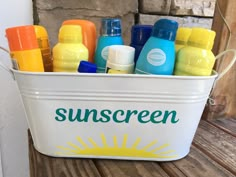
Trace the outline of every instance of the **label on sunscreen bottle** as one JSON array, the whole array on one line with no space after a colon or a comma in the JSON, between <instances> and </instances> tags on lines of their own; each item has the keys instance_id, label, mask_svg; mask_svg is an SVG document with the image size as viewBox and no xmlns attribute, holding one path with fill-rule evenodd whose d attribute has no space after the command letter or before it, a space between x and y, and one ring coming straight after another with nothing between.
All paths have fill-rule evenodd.
<instances>
[{"instance_id":1,"label":"label on sunscreen bottle","mask_svg":"<svg viewBox=\"0 0 236 177\"><path fill-rule=\"evenodd\" d=\"M107 73L110 74L130 74L126 71L116 70L109 68L107 68Z\"/></svg>"}]
</instances>

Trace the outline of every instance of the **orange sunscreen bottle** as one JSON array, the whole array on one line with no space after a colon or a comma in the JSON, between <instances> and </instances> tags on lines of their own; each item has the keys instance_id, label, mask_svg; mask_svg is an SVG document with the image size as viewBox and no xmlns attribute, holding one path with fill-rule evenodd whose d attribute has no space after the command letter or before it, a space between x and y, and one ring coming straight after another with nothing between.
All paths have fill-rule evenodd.
<instances>
[{"instance_id":1,"label":"orange sunscreen bottle","mask_svg":"<svg viewBox=\"0 0 236 177\"><path fill-rule=\"evenodd\" d=\"M26 26L19 26L6 29L6 37L7 37L11 55L12 60L17 63L18 67L18 69L22 71L39 72L44 72L43 60L42 57L40 49L38 45L36 36L33 25L28 25Z\"/></svg>"}]
</instances>

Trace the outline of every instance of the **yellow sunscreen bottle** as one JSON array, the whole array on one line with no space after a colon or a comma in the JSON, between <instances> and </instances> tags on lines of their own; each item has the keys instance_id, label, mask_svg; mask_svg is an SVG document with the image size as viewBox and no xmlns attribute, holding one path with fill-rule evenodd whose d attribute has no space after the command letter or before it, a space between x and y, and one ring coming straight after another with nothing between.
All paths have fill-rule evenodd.
<instances>
[{"instance_id":1,"label":"yellow sunscreen bottle","mask_svg":"<svg viewBox=\"0 0 236 177\"><path fill-rule=\"evenodd\" d=\"M181 75L202 76L207 76L211 75L213 66L214 66L215 61L215 57L211 50L212 50L213 45L215 36L215 32L214 31L202 28L192 28L192 31L188 41L187 46L180 49L177 54L175 66L174 75Z\"/></svg>"},{"instance_id":2,"label":"yellow sunscreen bottle","mask_svg":"<svg viewBox=\"0 0 236 177\"><path fill-rule=\"evenodd\" d=\"M40 49L38 45L36 36L33 25L29 25L25 26L19 26L6 29L6 35L7 37L10 50L12 61L16 62L19 70L24 71L39 72L43 72L44 70L42 55Z\"/></svg>"},{"instance_id":3,"label":"yellow sunscreen bottle","mask_svg":"<svg viewBox=\"0 0 236 177\"><path fill-rule=\"evenodd\" d=\"M83 61L88 61L88 50L82 43L82 31L80 26L78 25L64 25L60 27L59 36L59 42L54 46L53 51L53 71L56 72L77 72L77 69L80 63L80 61L85 60Z\"/></svg>"},{"instance_id":4,"label":"yellow sunscreen bottle","mask_svg":"<svg viewBox=\"0 0 236 177\"><path fill-rule=\"evenodd\" d=\"M175 43L175 49L176 53L182 48L186 46L187 44L187 42L191 33L192 29L191 28L181 27L179 29L178 27Z\"/></svg>"},{"instance_id":5,"label":"yellow sunscreen bottle","mask_svg":"<svg viewBox=\"0 0 236 177\"><path fill-rule=\"evenodd\" d=\"M34 27L37 39L38 44L41 51L42 56L43 60L44 68L45 72L51 72L52 70L52 60L51 51L49 43L48 35L46 30L43 26L35 25L34 26Z\"/></svg>"}]
</instances>

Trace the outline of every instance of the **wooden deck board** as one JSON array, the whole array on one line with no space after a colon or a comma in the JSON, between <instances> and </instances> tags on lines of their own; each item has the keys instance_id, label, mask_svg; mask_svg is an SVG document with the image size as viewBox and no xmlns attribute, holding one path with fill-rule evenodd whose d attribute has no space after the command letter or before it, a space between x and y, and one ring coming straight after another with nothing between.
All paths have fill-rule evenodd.
<instances>
[{"instance_id":1,"label":"wooden deck board","mask_svg":"<svg viewBox=\"0 0 236 177\"><path fill-rule=\"evenodd\" d=\"M193 143L196 147L202 151L208 156L215 160L215 161L223 166L232 173L236 176L236 138L230 134L216 127L205 121L201 121L195 137Z\"/></svg>"},{"instance_id":2,"label":"wooden deck board","mask_svg":"<svg viewBox=\"0 0 236 177\"><path fill-rule=\"evenodd\" d=\"M231 134L236 137L236 119L214 119L216 120L208 121L208 122L214 125L230 134Z\"/></svg>"},{"instance_id":3,"label":"wooden deck board","mask_svg":"<svg viewBox=\"0 0 236 177\"><path fill-rule=\"evenodd\" d=\"M236 138L235 133L236 121L228 119L226 120L218 120L208 121L202 120L200 123L193 142L190 153L184 158L180 160L165 162L139 161L116 160L94 159L82 159L78 158L74 159L70 158L57 158L46 156L36 151L33 145L32 139L29 135L29 148L30 170L31 177L173 177L209 177L214 176L231 177L236 176Z\"/></svg>"},{"instance_id":4,"label":"wooden deck board","mask_svg":"<svg viewBox=\"0 0 236 177\"><path fill-rule=\"evenodd\" d=\"M61 158L56 158L47 156L42 154L35 150L31 136L29 136L29 145L30 173L30 177L101 177L99 173L92 160L88 159L83 159Z\"/></svg>"},{"instance_id":5,"label":"wooden deck board","mask_svg":"<svg viewBox=\"0 0 236 177\"><path fill-rule=\"evenodd\" d=\"M141 161L128 161L110 160L95 160L95 163L102 176L106 177L110 176L108 177L169 177L165 171L156 163L155 162Z\"/></svg>"},{"instance_id":6,"label":"wooden deck board","mask_svg":"<svg viewBox=\"0 0 236 177\"><path fill-rule=\"evenodd\" d=\"M185 176L190 177L197 177L201 176L201 177L222 176L231 176L233 177L234 175L219 164L209 157L207 156L197 148L195 146L191 146L191 149L189 154L184 158L176 161L160 163L160 165L170 176L179 177Z\"/></svg>"}]
</instances>

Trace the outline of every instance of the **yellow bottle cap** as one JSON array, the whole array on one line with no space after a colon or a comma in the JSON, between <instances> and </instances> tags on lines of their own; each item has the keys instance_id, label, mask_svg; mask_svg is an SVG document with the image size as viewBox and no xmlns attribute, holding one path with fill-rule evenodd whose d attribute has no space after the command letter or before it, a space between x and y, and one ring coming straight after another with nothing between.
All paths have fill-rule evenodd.
<instances>
[{"instance_id":1,"label":"yellow bottle cap","mask_svg":"<svg viewBox=\"0 0 236 177\"><path fill-rule=\"evenodd\" d=\"M214 31L202 28L192 28L192 31L188 41L188 45L195 46L210 50L213 48L214 41L216 33Z\"/></svg>"},{"instance_id":2,"label":"yellow bottle cap","mask_svg":"<svg viewBox=\"0 0 236 177\"><path fill-rule=\"evenodd\" d=\"M42 26L38 25L34 25L35 32L37 37L48 38L48 35L46 29Z\"/></svg>"},{"instance_id":3,"label":"yellow bottle cap","mask_svg":"<svg viewBox=\"0 0 236 177\"><path fill-rule=\"evenodd\" d=\"M179 28L178 28L176 37L176 41L177 43L186 44L189 38L189 37L191 34L192 29L191 28L181 27Z\"/></svg>"},{"instance_id":4,"label":"yellow bottle cap","mask_svg":"<svg viewBox=\"0 0 236 177\"><path fill-rule=\"evenodd\" d=\"M42 48L47 48L51 47L49 45L48 37L48 34L46 30L43 26L38 25L34 25L34 27L36 35L38 42L39 47Z\"/></svg>"},{"instance_id":5,"label":"yellow bottle cap","mask_svg":"<svg viewBox=\"0 0 236 177\"><path fill-rule=\"evenodd\" d=\"M59 31L59 41L61 42L78 43L82 43L82 31L81 26L77 25L65 25L61 26L61 27Z\"/></svg>"}]
</instances>

